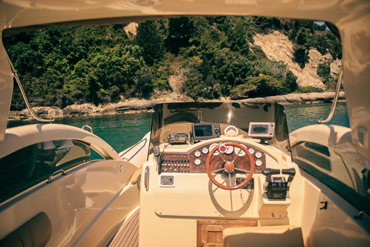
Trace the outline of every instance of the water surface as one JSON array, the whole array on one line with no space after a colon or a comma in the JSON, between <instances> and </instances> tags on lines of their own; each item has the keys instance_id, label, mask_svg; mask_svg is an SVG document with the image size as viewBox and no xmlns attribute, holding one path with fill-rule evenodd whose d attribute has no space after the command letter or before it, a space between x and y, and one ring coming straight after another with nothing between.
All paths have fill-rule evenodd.
<instances>
[{"instance_id":1,"label":"water surface","mask_svg":"<svg viewBox=\"0 0 370 247\"><path fill-rule=\"evenodd\" d=\"M87 124L93 128L93 132L107 142L118 152L119 152L131 146L141 139L150 129L152 118L152 113L138 113L136 114L124 114L97 116L65 118L56 119L56 123L71 125L77 127L81 127L85 124ZM325 103L323 104L301 105L288 105L284 106L288 121L288 130L290 132L307 125L317 124L317 120L320 118L326 118L329 114L331 107L331 103ZM345 103L338 103L337 109L333 118L329 124L339 125L349 127L349 122L346 105ZM7 127L13 127L21 125L38 123L35 121L10 121Z\"/></svg>"}]
</instances>

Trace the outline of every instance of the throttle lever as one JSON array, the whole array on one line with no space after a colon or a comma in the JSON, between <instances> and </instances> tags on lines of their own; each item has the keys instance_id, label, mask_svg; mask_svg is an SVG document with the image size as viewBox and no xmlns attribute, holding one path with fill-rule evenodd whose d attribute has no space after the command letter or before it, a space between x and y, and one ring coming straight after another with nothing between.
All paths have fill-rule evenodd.
<instances>
[{"instance_id":1,"label":"throttle lever","mask_svg":"<svg viewBox=\"0 0 370 247\"><path fill-rule=\"evenodd\" d=\"M290 185L296 173L295 168L290 168L288 169L282 169L282 174L287 175L289 175L287 187L288 192L289 191Z\"/></svg>"},{"instance_id":2,"label":"throttle lever","mask_svg":"<svg viewBox=\"0 0 370 247\"><path fill-rule=\"evenodd\" d=\"M278 169L265 168L262 172L262 174L266 176L265 185L265 192L267 192L269 183L270 183L272 175L280 174L280 170Z\"/></svg>"},{"instance_id":3,"label":"throttle lever","mask_svg":"<svg viewBox=\"0 0 370 247\"><path fill-rule=\"evenodd\" d=\"M269 182L270 180L272 175L280 174L280 170L278 169L265 168L262 172L262 174L266 176L266 180L264 181Z\"/></svg>"}]
</instances>

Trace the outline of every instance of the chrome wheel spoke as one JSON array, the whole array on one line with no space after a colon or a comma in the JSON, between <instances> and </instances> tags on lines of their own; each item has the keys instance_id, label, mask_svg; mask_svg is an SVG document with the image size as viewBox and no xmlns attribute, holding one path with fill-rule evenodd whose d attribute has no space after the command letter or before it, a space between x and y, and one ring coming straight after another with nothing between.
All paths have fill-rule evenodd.
<instances>
[{"instance_id":1,"label":"chrome wheel spoke","mask_svg":"<svg viewBox=\"0 0 370 247\"><path fill-rule=\"evenodd\" d=\"M233 168L237 171L243 172L247 174L250 172L248 171L243 169L237 168Z\"/></svg>"},{"instance_id":2,"label":"chrome wheel spoke","mask_svg":"<svg viewBox=\"0 0 370 247\"><path fill-rule=\"evenodd\" d=\"M219 169L211 171L211 173L216 173L224 170L224 168L220 168L222 169Z\"/></svg>"},{"instance_id":3,"label":"chrome wheel spoke","mask_svg":"<svg viewBox=\"0 0 370 247\"><path fill-rule=\"evenodd\" d=\"M240 149L239 151L235 156L233 160L230 162L234 162L238 156L239 152L240 154Z\"/></svg>"},{"instance_id":4,"label":"chrome wheel spoke","mask_svg":"<svg viewBox=\"0 0 370 247\"><path fill-rule=\"evenodd\" d=\"M223 155L220 151L220 156L222 159L225 164L227 162L223 156Z\"/></svg>"}]
</instances>

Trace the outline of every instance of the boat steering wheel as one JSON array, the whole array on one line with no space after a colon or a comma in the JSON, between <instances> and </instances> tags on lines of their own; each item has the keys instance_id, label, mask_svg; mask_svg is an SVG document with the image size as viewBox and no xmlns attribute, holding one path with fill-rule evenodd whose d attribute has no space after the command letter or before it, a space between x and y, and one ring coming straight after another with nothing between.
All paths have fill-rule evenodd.
<instances>
[{"instance_id":1,"label":"boat steering wheel","mask_svg":"<svg viewBox=\"0 0 370 247\"><path fill-rule=\"evenodd\" d=\"M246 147L237 143L233 142L228 142L224 143L220 143L217 148L213 148L209 153L206 162L206 168L207 174L211 181L217 186L223 189L228 190L234 190L239 189L247 185L252 178L254 172L255 166L252 156ZM250 171L236 168L234 162L238 155L237 153L232 161L227 161L224 156L225 151L227 146L232 146L237 147L244 151L246 154L245 158L249 159L250 167ZM231 174L234 170L243 172L246 174L248 174L246 179L241 183L237 185L233 186L227 186L222 184L217 181L212 174L214 174L218 172L223 171L229 176L231 182ZM218 149L220 155L224 162L224 166L222 168L211 171L210 166L213 155Z\"/></svg>"}]
</instances>

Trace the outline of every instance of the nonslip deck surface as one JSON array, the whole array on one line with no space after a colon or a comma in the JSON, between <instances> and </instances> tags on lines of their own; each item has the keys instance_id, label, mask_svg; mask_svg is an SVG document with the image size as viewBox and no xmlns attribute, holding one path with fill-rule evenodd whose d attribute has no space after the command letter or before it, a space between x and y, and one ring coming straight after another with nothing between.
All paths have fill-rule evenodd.
<instances>
[{"instance_id":1,"label":"nonslip deck surface","mask_svg":"<svg viewBox=\"0 0 370 247\"><path fill-rule=\"evenodd\" d=\"M116 235L110 244L109 247L135 247L139 245L139 209L137 209L122 225L118 231Z\"/></svg>"}]
</instances>

